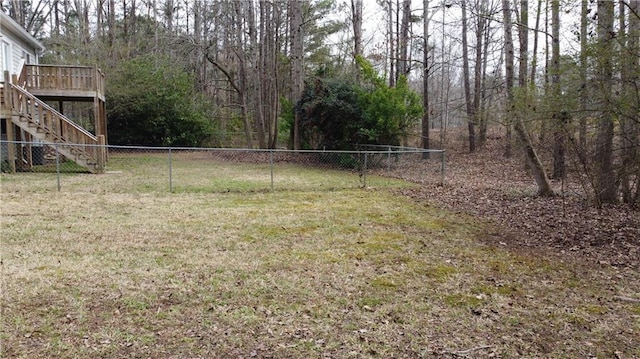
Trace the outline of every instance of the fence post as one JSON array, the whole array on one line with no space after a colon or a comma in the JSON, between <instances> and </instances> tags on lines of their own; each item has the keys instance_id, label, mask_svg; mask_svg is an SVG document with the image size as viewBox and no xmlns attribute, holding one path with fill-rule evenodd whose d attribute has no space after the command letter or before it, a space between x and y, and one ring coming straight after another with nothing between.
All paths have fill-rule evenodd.
<instances>
[{"instance_id":1,"label":"fence post","mask_svg":"<svg viewBox=\"0 0 640 359\"><path fill-rule=\"evenodd\" d=\"M441 171L441 181L440 185L443 186L444 186L445 180L445 173L446 165L445 154L445 150L442 150Z\"/></svg>"},{"instance_id":2,"label":"fence post","mask_svg":"<svg viewBox=\"0 0 640 359\"><path fill-rule=\"evenodd\" d=\"M59 147L58 149L59 145L56 141L55 146L56 168L57 186L58 193L61 189L60 178L60 164Z\"/></svg>"},{"instance_id":3,"label":"fence post","mask_svg":"<svg viewBox=\"0 0 640 359\"><path fill-rule=\"evenodd\" d=\"M367 158L368 152L369 151L365 151L364 154L364 160L363 177L362 175L363 181L363 188L366 188L367 186L367 164L368 156Z\"/></svg>"},{"instance_id":4,"label":"fence post","mask_svg":"<svg viewBox=\"0 0 640 359\"><path fill-rule=\"evenodd\" d=\"M172 192L173 192L172 179L172 151L171 147L169 147L168 152L168 159L169 177L169 191Z\"/></svg>"},{"instance_id":5,"label":"fence post","mask_svg":"<svg viewBox=\"0 0 640 359\"><path fill-rule=\"evenodd\" d=\"M390 171L391 167L391 146L388 146L388 162L387 160L388 164L388 171Z\"/></svg>"},{"instance_id":6,"label":"fence post","mask_svg":"<svg viewBox=\"0 0 640 359\"><path fill-rule=\"evenodd\" d=\"M274 190L274 182L273 165L274 167L273 160L273 149L268 150L270 154L269 158L270 162L270 172L271 188L272 193Z\"/></svg>"}]
</instances>

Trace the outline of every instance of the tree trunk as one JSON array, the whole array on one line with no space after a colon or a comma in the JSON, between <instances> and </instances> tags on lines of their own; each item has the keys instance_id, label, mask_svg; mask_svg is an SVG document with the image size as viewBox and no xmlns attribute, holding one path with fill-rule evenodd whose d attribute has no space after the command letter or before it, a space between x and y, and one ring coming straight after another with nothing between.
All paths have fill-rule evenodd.
<instances>
[{"instance_id":1,"label":"tree trunk","mask_svg":"<svg viewBox=\"0 0 640 359\"><path fill-rule=\"evenodd\" d=\"M278 77L280 49L279 45L279 41L281 21L281 6L288 6L285 3L260 1L261 15L261 19L260 23L261 33L261 54L262 52L260 77L262 81L261 87L262 91L263 117L262 121L259 125L266 129L270 133L277 133L277 118L279 99L279 90ZM289 92L288 96L291 96L291 92L294 88L290 82ZM273 141L276 135L272 135L270 146L274 144ZM294 104L297 99L291 98L291 100ZM292 132L292 142L295 137ZM291 22L291 18L289 18L289 25ZM293 75L293 68L291 72Z\"/></svg>"},{"instance_id":2,"label":"tree trunk","mask_svg":"<svg viewBox=\"0 0 640 359\"><path fill-rule=\"evenodd\" d=\"M536 19L534 31L534 37L533 50L532 55L533 53L530 75L529 83L530 83L532 87L535 86L536 73L537 69L537 53L538 49L539 29L541 13L542 4L543 0L538 0L537 8L536 13Z\"/></svg>"},{"instance_id":3,"label":"tree trunk","mask_svg":"<svg viewBox=\"0 0 640 359\"><path fill-rule=\"evenodd\" d=\"M398 71L398 76L407 76L409 69L409 54L408 50L409 46L409 32L411 16L411 0L403 0L402 11L402 16L400 37L399 46Z\"/></svg>"},{"instance_id":4,"label":"tree trunk","mask_svg":"<svg viewBox=\"0 0 640 359\"><path fill-rule=\"evenodd\" d=\"M280 81L280 63L279 59L283 50L283 44L281 40L282 28L282 3L275 2L274 5L274 14L273 27L271 56L272 58L270 66L272 76L272 80L269 109L270 117L267 123L270 130L273 134L272 140L270 144L271 148L275 148L278 131L278 118L281 94L280 92L282 87ZM300 89L304 86L304 78L301 79ZM304 64L304 58L301 58L302 63ZM303 37L302 42L304 45L304 39ZM304 54L304 49L301 53ZM304 35L304 28L302 34ZM286 42L284 46L286 49Z\"/></svg>"},{"instance_id":5,"label":"tree trunk","mask_svg":"<svg viewBox=\"0 0 640 359\"><path fill-rule=\"evenodd\" d=\"M478 142L479 146L484 146L486 143L489 118L489 113L488 109L491 104L492 93L493 89L488 88L487 81L487 71L489 59L489 45L493 40L490 24L490 20L486 18L484 27L483 46L482 73L481 100L477 118L479 122L479 127ZM485 13L495 13L496 9L496 3L493 2L489 4L487 0L482 0L483 12ZM499 59L497 63L492 66L496 67L494 71L502 67L503 52L501 50ZM495 83L495 77L492 78L492 83Z\"/></svg>"},{"instance_id":6,"label":"tree trunk","mask_svg":"<svg viewBox=\"0 0 640 359\"><path fill-rule=\"evenodd\" d=\"M250 123L248 113L248 109L247 92L249 79L248 78L248 70L246 54L243 48L243 11L241 2L234 2L233 5L235 9L235 20L233 26L235 27L236 35L236 44L233 46L238 49L235 52L238 63L238 82L236 87L238 98L238 102L240 107L242 120L244 125L246 139L248 148L252 148L252 143L250 129ZM259 128L256 128L258 140L258 145L260 148L264 148L264 134L259 132Z\"/></svg>"},{"instance_id":7,"label":"tree trunk","mask_svg":"<svg viewBox=\"0 0 640 359\"><path fill-rule=\"evenodd\" d=\"M164 14L167 27L167 33L172 34L174 30L173 28L174 20L174 10L175 12L174 5L174 0L166 0L165 3Z\"/></svg>"},{"instance_id":8,"label":"tree trunk","mask_svg":"<svg viewBox=\"0 0 640 359\"><path fill-rule=\"evenodd\" d=\"M509 158L512 156L512 128L513 116L515 115L513 91L514 83L514 48L512 30L511 10L509 0L502 0L503 12L503 20L505 43L504 49L505 59L505 85L507 93L507 97L505 109L505 125L506 129L505 138L505 148L504 157Z\"/></svg>"},{"instance_id":9,"label":"tree trunk","mask_svg":"<svg viewBox=\"0 0 640 359\"><path fill-rule=\"evenodd\" d=\"M202 18L203 6L201 0L194 0L193 5L193 15L194 19L193 34L193 38L196 44L202 44L203 26L203 22ZM199 92L204 92L205 74L202 64L203 62L202 47L198 45L194 51L193 62L194 72L196 79L196 85Z\"/></svg>"},{"instance_id":10,"label":"tree trunk","mask_svg":"<svg viewBox=\"0 0 640 359\"><path fill-rule=\"evenodd\" d=\"M521 91L524 91L524 98L526 102L528 99L527 93L528 67L528 41L529 37L528 28L528 0L520 0L520 19L518 25L518 36L520 48L519 49L519 66L518 85ZM529 103L524 105L528 107Z\"/></svg>"},{"instance_id":11,"label":"tree trunk","mask_svg":"<svg viewBox=\"0 0 640 359\"><path fill-rule=\"evenodd\" d=\"M468 28L467 21L468 23L467 14L467 4L466 0L462 0L461 4L462 10L462 40L463 62L463 77L465 97L466 111L468 127L469 142L469 151L474 153L476 148L475 143L475 112L471 95L469 65L469 53L467 36Z\"/></svg>"},{"instance_id":12,"label":"tree trunk","mask_svg":"<svg viewBox=\"0 0 640 359\"><path fill-rule=\"evenodd\" d=\"M597 4L598 14L598 52L598 62L597 74L600 87L600 100L599 105L600 111L597 119L595 160L596 164L596 198L599 204L617 202L616 180L613 170L613 139L614 135L613 100L613 47L615 39L613 27L614 17L614 3L609 0L599 0Z\"/></svg>"},{"instance_id":13,"label":"tree trunk","mask_svg":"<svg viewBox=\"0 0 640 359\"><path fill-rule=\"evenodd\" d=\"M136 2L135 0L131 0L130 11L129 10L130 16L129 14L130 29L131 33L135 35L137 32L137 9ZM88 24L88 20L87 18L87 22Z\"/></svg>"},{"instance_id":14,"label":"tree trunk","mask_svg":"<svg viewBox=\"0 0 640 359\"><path fill-rule=\"evenodd\" d=\"M486 144L488 122L487 99L487 87L486 83L487 79L488 53L488 46L491 39L488 22L487 21L483 42L483 50L484 56L482 62L482 73L481 100L478 119L479 123L478 145L482 147Z\"/></svg>"},{"instance_id":15,"label":"tree trunk","mask_svg":"<svg viewBox=\"0 0 640 359\"><path fill-rule=\"evenodd\" d=\"M260 80L262 76L261 69L261 61L260 57L262 52L259 51L258 36L258 31L256 25L256 15L253 0L249 0L246 2L247 10L247 20L249 40L249 57L252 63L248 65L250 74L249 80L251 85L253 116L254 122L260 126L264 127L264 109L262 91L263 93L262 81ZM269 137L272 138L271 134Z\"/></svg>"},{"instance_id":16,"label":"tree trunk","mask_svg":"<svg viewBox=\"0 0 640 359\"><path fill-rule=\"evenodd\" d=\"M363 3L362 0L351 0L352 21L353 37L354 44L353 49L353 70L356 79L359 83L360 76L360 72L357 67L357 63L355 59L361 56L363 56L362 41Z\"/></svg>"},{"instance_id":17,"label":"tree trunk","mask_svg":"<svg viewBox=\"0 0 640 359\"><path fill-rule=\"evenodd\" d=\"M429 40L428 42L429 34L429 18L428 14L429 4L429 0L423 0L423 115L421 127L421 139L423 149L429 149L430 145L429 130L430 130L429 107ZM428 152L424 152L422 157L426 159L430 157Z\"/></svg>"},{"instance_id":18,"label":"tree trunk","mask_svg":"<svg viewBox=\"0 0 640 359\"><path fill-rule=\"evenodd\" d=\"M551 0L552 14L552 57L551 61L552 65L551 72L551 93L554 113L553 118L554 143L553 150L553 170L552 177L555 179L561 179L565 177L565 167L566 127L569 117L567 113L562 110L563 103L561 98L560 79L560 19L559 15L560 9L560 0Z\"/></svg>"},{"instance_id":19,"label":"tree trunk","mask_svg":"<svg viewBox=\"0 0 640 359\"><path fill-rule=\"evenodd\" d=\"M112 57L113 59L113 49L116 36L116 31L115 8L115 0L109 0L108 7L108 30L109 28L108 35L108 43L111 50Z\"/></svg>"},{"instance_id":20,"label":"tree trunk","mask_svg":"<svg viewBox=\"0 0 640 359\"><path fill-rule=\"evenodd\" d=\"M304 85L303 62L303 35L302 12L302 1L293 0L289 3L291 12L290 16L291 38L291 99L294 104L299 100L302 94ZM294 150L301 149L300 115L296 110L294 124Z\"/></svg>"},{"instance_id":21,"label":"tree trunk","mask_svg":"<svg viewBox=\"0 0 640 359\"><path fill-rule=\"evenodd\" d=\"M476 145L476 135L475 128L476 124L480 123L480 117L481 113L480 109L481 95L483 85L482 80L483 46L484 33L486 29L487 21L485 15L486 8L485 4L485 0L482 0L479 7L479 12L476 17L476 42L475 46L476 52L474 68L474 78L473 101L473 128L469 129L470 138L473 133L474 149Z\"/></svg>"},{"instance_id":22,"label":"tree trunk","mask_svg":"<svg viewBox=\"0 0 640 359\"><path fill-rule=\"evenodd\" d=\"M509 4L509 0L503 0L504 23L505 41L505 54L506 70L505 77L507 96L507 117L513 116L514 122L514 128L518 138L522 143L528 163L531 167L534 178L538 187L537 195L541 196L551 196L553 193L548 178L540 160L536 152L531 139L526 130L520 116L515 113L515 101L513 92L514 82L514 58L513 41L511 29L512 25L511 20Z\"/></svg>"},{"instance_id":23,"label":"tree trunk","mask_svg":"<svg viewBox=\"0 0 640 359\"><path fill-rule=\"evenodd\" d=\"M588 41L588 4L589 0L581 0L580 40L580 78L581 82L580 93L580 104L579 127L579 139L578 154L584 162L586 158L587 130L587 105L589 100L588 83L587 79L588 61L587 51Z\"/></svg>"},{"instance_id":24,"label":"tree trunk","mask_svg":"<svg viewBox=\"0 0 640 359\"><path fill-rule=\"evenodd\" d=\"M621 59L621 75L622 85L621 92L622 96L621 107L621 124L622 165L619 173L623 201L632 205L637 204L640 193L640 158L638 157L640 145L640 25L640 0L628 2L620 1L620 37L626 39L626 53ZM626 6L629 6L628 33L624 34Z\"/></svg>"},{"instance_id":25,"label":"tree trunk","mask_svg":"<svg viewBox=\"0 0 640 359\"><path fill-rule=\"evenodd\" d=\"M353 55L354 59L358 57L363 55L362 44L362 33L363 11L363 0L351 0L352 18L353 29L354 37L354 50Z\"/></svg>"},{"instance_id":26,"label":"tree trunk","mask_svg":"<svg viewBox=\"0 0 640 359\"><path fill-rule=\"evenodd\" d=\"M393 30L393 0L388 0L388 35L389 57L389 61L390 65L389 72L389 87L395 87L396 74L395 67L395 62L396 60L394 43L395 41L395 34Z\"/></svg>"},{"instance_id":27,"label":"tree trunk","mask_svg":"<svg viewBox=\"0 0 640 359\"><path fill-rule=\"evenodd\" d=\"M544 85L543 87L545 96L549 94L550 72L551 65L550 64L550 47L549 40L550 36L545 36L545 48L544 52L545 56L544 61L544 77L543 81ZM539 136L539 142L546 143L547 129L549 121L543 118L541 125ZM550 34L549 25L549 0L545 0L545 27L544 34Z\"/></svg>"}]
</instances>

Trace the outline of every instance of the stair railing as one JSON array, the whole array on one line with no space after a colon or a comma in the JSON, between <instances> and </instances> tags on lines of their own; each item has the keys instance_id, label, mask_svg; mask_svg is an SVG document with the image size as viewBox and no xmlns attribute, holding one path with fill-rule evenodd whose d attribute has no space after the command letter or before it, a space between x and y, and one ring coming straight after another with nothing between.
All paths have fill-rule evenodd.
<instances>
[{"instance_id":1,"label":"stair railing","mask_svg":"<svg viewBox=\"0 0 640 359\"><path fill-rule=\"evenodd\" d=\"M73 145L76 151L80 150L85 157L94 159L97 163L97 171L102 173L104 164L104 148L99 147L101 141L95 136L80 126L71 121L59 112L24 89L11 83L5 83L5 91L10 91L10 97L11 108L22 116L28 119L30 124L49 136L44 142L67 144Z\"/></svg>"}]
</instances>

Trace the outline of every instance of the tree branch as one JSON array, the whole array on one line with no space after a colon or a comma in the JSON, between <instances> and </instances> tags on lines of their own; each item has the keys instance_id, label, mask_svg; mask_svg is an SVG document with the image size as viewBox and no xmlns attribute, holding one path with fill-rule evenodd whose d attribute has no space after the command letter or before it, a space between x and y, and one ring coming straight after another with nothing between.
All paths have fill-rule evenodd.
<instances>
[{"instance_id":1,"label":"tree branch","mask_svg":"<svg viewBox=\"0 0 640 359\"><path fill-rule=\"evenodd\" d=\"M225 76L230 84L234 89L237 93L241 93L240 89L234 81L233 78L228 71L219 64L216 60L211 57L208 51L206 51L205 56L208 62L209 62L222 72Z\"/></svg>"}]
</instances>

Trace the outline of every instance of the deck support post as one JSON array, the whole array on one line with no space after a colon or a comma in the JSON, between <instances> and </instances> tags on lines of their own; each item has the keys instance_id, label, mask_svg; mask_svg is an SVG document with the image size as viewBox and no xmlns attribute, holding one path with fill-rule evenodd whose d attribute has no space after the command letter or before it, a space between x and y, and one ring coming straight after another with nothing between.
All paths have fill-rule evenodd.
<instances>
[{"instance_id":1,"label":"deck support post","mask_svg":"<svg viewBox=\"0 0 640 359\"><path fill-rule=\"evenodd\" d=\"M97 152L96 150L97 163L97 167L96 172L100 174L105 173L106 155L107 148L106 150L105 136L103 135L98 135L97 137L98 143Z\"/></svg>"},{"instance_id":2,"label":"deck support post","mask_svg":"<svg viewBox=\"0 0 640 359\"><path fill-rule=\"evenodd\" d=\"M10 173L16 173L16 149L14 129L14 125L11 120L7 119L6 129L7 131L7 141L8 139L7 148L8 160Z\"/></svg>"}]
</instances>

